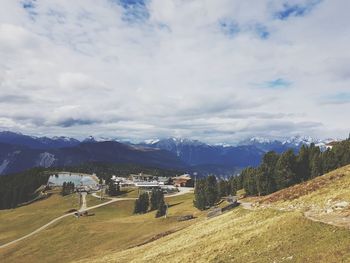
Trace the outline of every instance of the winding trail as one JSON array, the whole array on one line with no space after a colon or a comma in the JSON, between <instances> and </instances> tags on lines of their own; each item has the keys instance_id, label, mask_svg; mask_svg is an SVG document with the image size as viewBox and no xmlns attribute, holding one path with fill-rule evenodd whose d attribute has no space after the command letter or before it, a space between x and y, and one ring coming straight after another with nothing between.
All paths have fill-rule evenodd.
<instances>
[{"instance_id":1,"label":"winding trail","mask_svg":"<svg viewBox=\"0 0 350 263\"><path fill-rule=\"evenodd\" d=\"M252 203L250 202L240 202L239 200L239 204L245 209L249 210L253 210Z\"/></svg>"},{"instance_id":2,"label":"winding trail","mask_svg":"<svg viewBox=\"0 0 350 263\"><path fill-rule=\"evenodd\" d=\"M0 245L0 249L5 248L11 245L28 238L38 233L64 218L71 216L72 216L77 212L71 212L73 213L68 213L58 217L52 220L46 224L26 235L12 241L5 244ZM87 211L101 207L108 205L115 202L122 201L132 200L136 200L138 198L116 198L108 197L109 201L104 202L104 203L93 206L86 208L86 200L84 195L83 197L83 204L81 208L80 207L79 212ZM171 195L166 195L165 198L168 198L176 196L183 195L189 193L193 190L193 188L189 188L181 187L179 192L175 194ZM101 198L95 193L93 193L92 196L93 196L97 198Z\"/></svg>"},{"instance_id":3,"label":"winding trail","mask_svg":"<svg viewBox=\"0 0 350 263\"><path fill-rule=\"evenodd\" d=\"M279 211L297 211L301 212L304 217L309 220L314 222L321 223L333 226L346 228L350 229L350 218L347 216L342 216L335 213L327 214L323 214L318 211L309 210L304 212L296 209L289 210L281 208L279 208L271 206L267 206L253 207L253 203L251 202L240 202L240 204L243 208L247 210L264 209L271 209Z\"/></svg>"},{"instance_id":4,"label":"winding trail","mask_svg":"<svg viewBox=\"0 0 350 263\"><path fill-rule=\"evenodd\" d=\"M38 233L57 222L64 218L71 216L72 216L77 212L73 212L71 213L65 214L56 218L52 220L46 224L37 229L30 233L22 237L2 245L0 245L0 249L7 247L20 241L28 238ZM104 203L89 207L83 210L86 211L87 211L101 207L102 207L115 202L129 200L135 200L135 198L110 198L112 199ZM82 210L80 209L79 211L81 212Z\"/></svg>"}]
</instances>

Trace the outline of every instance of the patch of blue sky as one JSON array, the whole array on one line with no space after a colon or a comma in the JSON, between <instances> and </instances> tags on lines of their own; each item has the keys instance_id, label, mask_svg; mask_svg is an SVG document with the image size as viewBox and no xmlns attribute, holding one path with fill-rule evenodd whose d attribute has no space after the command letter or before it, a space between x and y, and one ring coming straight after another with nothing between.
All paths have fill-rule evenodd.
<instances>
[{"instance_id":1,"label":"patch of blue sky","mask_svg":"<svg viewBox=\"0 0 350 263\"><path fill-rule=\"evenodd\" d=\"M226 18L224 19L219 20L219 24L220 28L224 34L230 37L234 37L236 35L240 32L240 28L238 24L238 23L231 19Z\"/></svg>"},{"instance_id":2,"label":"patch of blue sky","mask_svg":"<svg viewBox=\"0 0 350 263\"><path fill-rule=\"evenodd\" d=\"M35 11L36 5L36 0L25 0L21 1L21 3L22 6L26 11L31 18L32 19L34 19L37 14L36 9Z\"/></svg>"},{"instance_id":3,"label":"patch of blue sky","mask_svg":"<svg viewBox=\"0 0 350 263\"><path fill-rule=\"evenodd\" d=\"M260 87L272 89L284 89L290 87L292 84L292 82L288 80L282 78L278 78L276 79L264 82L263 84L259 85Z\"/></svg>"},{"instance_id":4,"label":"patch of blue sky","mask_svg":"<svg viewBox=\"0 0 350 263\"><path fill-rule=\"evenodd\" d=\"M270 34L270 32L269 32L267 27L261 24L257 24L254 26L254 30L257 36L262 39L266 39L269 38Z\"/></svg>"},{"instance_id":5,"label":"patch of blue sky","mask_svg":"<svg viewBox=\"0 0 350 263\"><path fill-rule=\"evenodd\" d=\"M274 14L274 17L280 20L286 20L290 17L302 17L306 15L312 11L322 0L312 0L305 4L306 5L291 4L287 3L283 4L283 9L279 11Z\"/></svg>"},{"instance_id":6,"label":"patch of blue sky","mask_svg":"<svg viewBox=\"0 0 350 263\"><path fill-rule=\"evenodd\" d=\"M139 23L148 20L150 15L148 10L147 5L148 0L110 0L113 2L118 4L123 7L124 10L123 15L123 20L129 23Z\"/></svg>"},{"instance_id":7,"label":"patch of blue sky","mask_svg":"<svg viewBox=\"0 0 350 263\"><path fill-rule=\"evenodd\" d=\"M65 13L58 10L51 9L48 11L48 15L51 17L55 18L57 22L61 24L65 23L66 17Z\"/></svg>"},{"instance_id":8,"label":"patch of blue sky","mask_svg":"<svg viewBox=\"0 0 350 263\"><path fill-rule=\"evenodd\" d=\"M326 96L328 97L323 97L322 101L327 104L345 104L350 103L350 92L340 92L330 95Z\"/></svg>"},{"instance_id":9,"label":"patch of blue sky","mask_svg":"<svg viewBox=\"0 0 350 263\"><path fill-rule=\"evenodd\" d=\"M252 34L263 40L267 39L270 37L270 33L268 29L265 25L260 23L254 22L243 24L238 24L234 19L228 18L223 18L218 21L218 23L219 27L223 34L224 34L231 38L234 37L240 33L247 33Z\"/></svg>"}]
</instances>

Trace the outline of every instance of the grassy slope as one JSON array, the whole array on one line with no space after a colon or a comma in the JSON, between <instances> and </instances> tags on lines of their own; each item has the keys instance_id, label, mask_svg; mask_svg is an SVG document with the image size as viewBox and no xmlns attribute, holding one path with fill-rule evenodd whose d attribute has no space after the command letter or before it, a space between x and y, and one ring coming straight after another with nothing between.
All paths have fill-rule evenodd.
<instances>
[{"instance_id":1,"label":"grassy slope","mask_svg":"<svg viewBox=\"0 0 350 263\"><path fill-rule=\"evenodd\" d=\"M260 262L344 262L350 258L350 242L348 230L313 222L306 219L298 212L281 212L269 209L252 211L245 210L238 208L231 212L210 220L205 220L178 232L143 246L85 261L86 262Z\"/></svg>"},{"instance_id":2,"label":"grassy slope","mask_svg":"<svg viewBox=\"0 0 350 263\"><path fill-rule=\"evenodd\" d=\"M132 215L133 205L134 201L124 201L115 203L93 210L95 216L77 219L73 217L66 218L53 226L34 236L15 245L0 251L0 262L66 262L78 259L91 257L105 253L109 253L122 250L142 244L153 239L158 235L179 230L202 219L202 214L192 207L193 194L174 197L167 199L171 206L169 210L169 219L154 219L155 211L144 215ZM200 217L192 221L180 222L175 221L177 216L186 214L187 213L193 213Z\"/></svg>"},{"instance_id":3,"label":"grassy slope","mask_svg":"<svg viewBox=\"0 0 350 263\"><path fill-rule=\"evenodd\" d=\"M125 201L94 210L95 216L81 219L67 218L54 226L31 238L7 249L0 251L0 262L68 262L72 261L95 262L249 262L350 262L350 230L311 221L302 216L305 210L316 207L322 207L329 199L350 201L350 165L311 181L260 199L263 209L249 210L238 208L214 219L204 220L203 215L192 207L192 194L167 199L172 205L169 219L154 219L154 212L143 215L132 215L133 201ZM200 217L195 220L184 222L176 222L175 216L193 213ZM291 207L300 207L291 211L280 211L276 209ZM147 243L165 233L181 230Z\"/></svg>"},{"instance_id":4,"label":"grassy slope","mask_svg":"<svg viewBox=\"0 0 350 263\"><path fill-rule=\"evenodd\" d=\"M239 208L216 218L199 222L183 230L143 246L134 248L85 261L86 262L206 262L317 262L350 262L350 231L346 228L337 227L308 220L302 215L305 210L323 207L328 200L350 201L350 165L311 181L271 195L260 200L264 204L270 204L273 209L268 208L252 210L246 210ZM281 211L277 209L293 206L301 208L291 211Z\"/></svg>"},{"instance_id":5,"label":"grassy slope","mask_svg":"<svg viewBox=\"0 0 350 263\"><path fill-rule=\"evenodd\" d=\"M350 165L348 165L307 182L282 190L265 197L257 199L260 204L270 204L275 207L288 208L288 207L297 209L301 211L305 211L311 209L317 209L321 210L325 208L329 202L346 201L350 203Z\"/></svg>"},{"instance_id":6,"label":"grassy slope","mask_svg":"<svg viewBox=\"0 0 350 263\"><path fill-rule=\"evenodd\" d=\"M78 208L78 198L74 195L63 197L57 194L54 194L47 199L38 201L26 206L24 206L14 209L0 210L0 244L6 243L29 233L55 218L63 214L68 210L72 208Z\"/></svg>"},{"instance_id":7,"label":"grassy slope","mask_svg":"<svg viewBox=\"0 0 350 263\"><path fill-rule=\"evenodd\" d=\"M78 195L71 195L63 197L57 193L55 191L49 198L35 202L31 204L14 209L0 210L0 244L3 244L25 235L40 227L55 218L62 215L70 209L77 209L79 205ZM101 203L101 201L88 195L87 200L88 205L91 206Z\"/></svg>"}]
</instances>

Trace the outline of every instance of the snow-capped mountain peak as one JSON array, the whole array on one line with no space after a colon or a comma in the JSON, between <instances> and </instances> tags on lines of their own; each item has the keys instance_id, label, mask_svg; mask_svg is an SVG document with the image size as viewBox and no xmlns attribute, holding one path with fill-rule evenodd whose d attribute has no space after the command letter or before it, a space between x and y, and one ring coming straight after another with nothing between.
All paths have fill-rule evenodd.
<instances>
[{"instance_id":1,"label":"snow-capped mountain peak","mask_svg":"<svg viewBox=\"0 0 350 263\"><path fill-rule=\"evenodd\" d=\"M146 144L150 144L150 145L158 143L160 140L161 139L148 139L143 142Z\"/></svg>"},{"instance_id":2,"label":"snow-capped mountain peak","mask_svg":"<svg viewBox=\"0 0 350 263\"><path fill-rule=\"evenodd\" d=\"M296 146L304 144L309 145L312 143L316 143L315 144L322 142L320 141L323 141L317 138L314 138L310 136L303 136L297 135L286 139L283 141L281 142L284 144L294 145Z\"/></svg>"}]
</instances>

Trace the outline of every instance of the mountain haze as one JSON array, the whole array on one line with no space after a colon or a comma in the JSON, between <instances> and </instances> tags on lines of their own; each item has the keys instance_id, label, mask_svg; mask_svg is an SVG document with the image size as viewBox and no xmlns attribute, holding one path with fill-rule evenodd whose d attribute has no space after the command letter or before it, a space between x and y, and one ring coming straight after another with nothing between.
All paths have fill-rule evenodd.
<instances>
[{"instance_id":1,"label":"mountain haze","mask_svg":"<svg viewBox=\"0 0 350 263\"><path fill-rule=\"evenodd\" d=\"M0 174L5 174L17 172L34 167L45 167L72 166L87 162L95 161L109 163L129 163L140 164L155 167L181 169L185 171L202 175L214 174L220 176L227 176L238 173L242 168L259 165L264 154L269 151L283 152L290 148L296 151L304 144L316 143L323 147L325 142L307 137L294 137L281 141L254 137L241 142L236 145L212 145L196 140L176 138L149 140L138 144L119 142L114 139L89 137L81 141L73 138L63 137L36 137L8 131L0 132Z\"/></svg>"}]
</instances>

